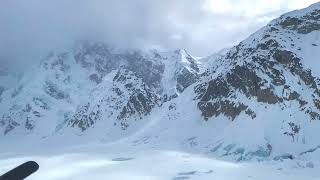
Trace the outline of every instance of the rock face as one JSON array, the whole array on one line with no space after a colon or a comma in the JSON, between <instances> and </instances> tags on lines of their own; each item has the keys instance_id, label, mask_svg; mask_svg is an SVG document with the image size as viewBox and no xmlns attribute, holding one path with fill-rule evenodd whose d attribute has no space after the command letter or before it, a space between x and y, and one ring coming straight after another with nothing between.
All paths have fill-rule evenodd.
<instances>
[{"instance_id":1,"label":"rock face","mask_svg":"<svg viewBox=\"0 0 320 180\"><path fill-rule=\"evenodd\" d=\"M132 122L143 119L150 114L155 107L161 107L162 103L177 97L177 94L182 92L196 81L198 77L199 71L195 60L183 50L179 50L172 53L166 53L152 52L146 55L139 51L129 52L117 56L122 60L121 65L113 72L106 75L105 80L100 83L94 91L99 93L89 98L85 104L79 107L75 114L69 121L69 125L73 127L78 127L83 131L95 125L97 121L111 121L114 126L120 125L121 129L124 130L128 128ZM168 87L164 87L163 81L174 81L174 86L168 88L175 89L173 94L167 91ZM168 72L170 62L174 64L172 72ZM188 64L181 62L187 60Z\"/></svg>"},{"instance_id":2,"label":"rock face","mask_svg":"<svg viewBox=\"0 0 320 180\"><path fill-rule=\"evenodd\" d=\"M150 114L153 108L159 104L160 97L144 83L142 79L137 77L135 73L126 69L121 69L117 71L117 72L113 78L113 80L105 84L101 84L95 91L98 92L89 102L79 108L76 113L71 119L68 124L74 127L79 127L83 131L92 126L98 121L108 120L109 121L113 121L114 125L120 124L122 129L125 130L129 125L128 119L134 120L138 120Z\"/></svg>"},{"instance_id":3,"label":"rock face","mask_svg":"<svg viewBox=\"0 0 320 180\"><path fill-rule=\"evenodd\" d=\"M282 28L292 30L297 32L301 34L306 34L310 33L314 31L320 30L320 15L319 17L320 10L315 8L299 17L282 16L280 21L279 24Z\"/></svg>"},{"instance_id":4,"label":"rock face","mask_svg":"<svg viewBox=\"0 0 320 180\"><path fill-rule=\"evenodd\" d=\"M223 114L233 120L242 112L243 112L255 119L255 112L250 109L248 104L244 104L243 100L239 101L239 95L249 99L250 104L255 101L271 105L284 105L289 102L293 101L297 101L297 108L309 115L312 120L320 120L319 107L316 103L320 97L319 79L313 76L310 69L304 68L300 60L293 52L281 49L281 45L274 40L261 39L267 43L258 43L255 49L246 48L241 44L235 47L236 52L227 54L221 61L228 61L232 62L229 67L230 69L214 75L210 74L204 77L204 82L199 84L194 88L197 95L196 99L200 100L198 106L205 118L216 116ZM306 96L297 92L297 89L309 89L312 93ZM311 102L307 102L310 97L314 100ZM272 45L267 46L272 40ZM269 51L266 55L264 51Z\"/></svg>"},{"instance_id":5,"label":"rock face","mask_svg":"<svg viewBox=\"0 0 320 180\"><path fill-rule=\"evenodd\" d=\"M231 49L223 56L218 58L214 67L207 72L203 74L199 82L195 85L194 90L198 108L206 120L214 121L216 117L224 116L233 121L240 121L240 115L242 119L247 118L254 120L261 119L268 119L267 115L261 112L275 108L279 108L278 123L275 119L274 123L279 124L279 136L287 137L289 141L299 144L304 144L308 141L315 146L314 142L310 142L315 133L307 138L306 132L312 132L310 126L315 126L320 119L320 110L319 106L320 92L320 81L318 72L309 69L310 63L316 61L318 55L308 56L304 53L310 48L314 48L317 43L317 38L310 41L310 37L319 36L319 26L320 8L319 3L307 9L286 14L275 20L251 36L246 40ZM253 151L245 151L238 142L234 143L230 142L217 143L212 152L218 152L222 155L233 155L238 157L238 160L246 159L251 156ZM264 149L270 149L270 152L264 151L267 156L271 155L273 139L265 138L265 145L260 147ZM269 131L262 128L261 131ZM274 121L270 119L267 121Z\"/></svg>"},{"instance_id":6,"label":"rock face","mask_svg":"<svg viewBox=\"0 0 320 180\"><path fill-rule=\"evenodd\" d=\"M61 119L56 123L49 122L53 125L52 132L69 126L74 128L78 128L82 131L94 126L96 122L103 121L107 121L124 130L132 123L141 119L150 114L154 108L159 106L170 97L169 99L176 98L178 93L181 93L197 79L199 72L197 68L197 62L188 54L183 50L172 52L160 52L156 51L144 52L136 50L124 51L116 51L106 44L93 42L83 42L76 45L71 52L56 53L52 52L45 58L41 62L34 72L27 76L14 88L4 94L4 99L0 122L4 134L7 134L16 129L20 132L30 133L34 132L37 126L38 122L53 116L57 119ZM92 96L89 94L99 92L99 96ZM171 85L167 85L168 81Z\"/></svg>"},{"instance_id":7,"label":"rock face","mask_svg":"<svg viewBox=\"0 0 320 180\"><path fill-rule=\"evenodd\" d=\"M200 71L198 66L199 66L196 60L184 50L180 50L182 51L177 51L174 53L180 54L182 55L182 59L184 59L184 63L188 64L188 66L186 66L180 69L177 73L177 90L181 93L188 87L197 81L199 77L199 73Z\"/></svg>"}]
</instances>

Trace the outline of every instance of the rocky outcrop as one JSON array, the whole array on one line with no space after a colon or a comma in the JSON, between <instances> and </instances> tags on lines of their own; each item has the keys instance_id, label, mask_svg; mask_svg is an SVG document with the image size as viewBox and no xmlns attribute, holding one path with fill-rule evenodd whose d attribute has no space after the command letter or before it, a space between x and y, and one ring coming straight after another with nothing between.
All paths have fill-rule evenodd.
<instances>
[{"instance_id":1,"label":"rocky outcrop","mask_svg":"<svg viewBox=\"0 0 320 180\"><path fill-rule=\"evenodd\" d=\"M161 88L160 85L161 79L164 72L164 70L165 66L164 66L163 62L161 62L162 57L161 56L157 56L158 59L155 61L152 60L147 57L142 56L142 54L137 51L134 52L125 54L124 56L127 60L129 65L125 66L128 70L129 70L136 73L137 77L138 77L142 78L145 83L149 86L155 88Z\"/></svg>"},{"instance_id":2,"label":"rocky outcrop","mask_svg":"<svg viewBox=\"0 0 320 180\"><path fill-rule=\"evenodd\" d=\"M22 127L30 131L33 129L38 118L39 118L43 115L42 114L29 104L26 104L25 107L13 106L8 110L8 112L3 114L0 118L0 126L3 127L3 134L7 134L13 130L18 127ZM18 122L24 122L23 124Z\"/></svg>"},{"instance_id":3,"label":"rocky outcrop","mask_svg":"<svg viewBox=\"0 0 320 180\"><path fill-rule=\"evenodd\" d=\"M198 74L194 73L193 73L186 68L183 68L181 72L177 74L177 83L176 88L180 94L181 93L186 89L186 88L195 83L198 79Z\"/></svg>"},{"instance_id":4,"label":"rocky outcrop","mask_svg":"<svg viewBox=\"0 0 320 180\"><path fill-rule=\"evenodd\" d=\"M67 99L69 98L69 94L65 92L64 91L59 89L58 86L53 83L49 81L46 81L43 88L44 88L44 92L48 94L50 96L58 100Z\"/></svg>"},{"instance_id":5,"label":"rocky outcrop","mask_svg":"<svg viewBox=\"0 0 320 180\"><path fill-rule=\"evenodd\" d=\"M99 97L95 97L93 102L98 102L93 104L89 102L83 106L79 107L74 116L70 119L69 125L73 127L79 127L83 131L92 126L98 121L108 120L109 121L114 121L114 126L119 125L124 130L128 127L132 120L133 121L138 120L150 114L151 110L158 105L160 98L146 83L133 72L124 68L117 71L111 82L102 82L100 86L106 91L101 93ZM109 87L109 83L113 84Z\"/></svg>"},{"instance_id":6,"label":"rocky outcrop","mask_svg":"<svg viewBox=\"0 0 320 180\"><path fill-rule=\"evenodd\" d=\"M250 105L254 101L271 105L277 105L285 107L285 104L291 101L296 101L300 106L297 108L309 115L311 120L320 120L319 117L320 110L318 104L320 96L319 85L319 79L312 75L311 70L303 67L301 60L295 53L284 48L283 42L283 38L275 38L274 31L278 31L279 25L277 24L265 27L262 37L252 38L254 42L242 42L231 50L222 58L218 60L216 70L221 66L229 66L224 72L216 73L214 69L211 73L205 73L200 82L195 88L196 98L199 102L198 107L201 111L205 119L218 116L222 114L233 120L242 112L250 111L252 115L256 112L250 109ZM318 19L320 15L319 9L299 18L287 17L288 19L279 24L284 28L294 28L301 32L306 32L306 28L310 30L314 23L318 23ZM298 93L299 89L307 89L312 92L309 97ZM243 100L239 100L242 96L249 100L250 104L245 103ZM293 84L291 80L298 78ZM312 101L307 101L311 97ZM313 28L312 31L318 30ZM252 118L257 117L253 115Z\"/></svg>"},{"instance_id":7,"label":"rocky outcrop","mask_svg":"<svg viewBox=\"0 0 320 180\"><path fill-rule=\"evenodd\" d=\"M319 13L320 15L320 10L318 9L314 9L314 10L310 12L299 17L295 17L285 16L285 15L280 18L280 20L279 24L282 28L296 31L299 33L303 34L307 34L314 31L320 30L320 18Z\"/></svg>"},{"instance_id":8,"label":"rocky outcrop","mask_svg":"<svg viewBox=\"0 0 320 180\"><path fill-rule=\"evenodd\" d=\"M89 69L93 69L97 76L97 77L101 78L105 76L105 75L118 68L121 64L123 62L120 56L115 53L111 52L113 50L109 46L103 43L95 42L95 43L87 41L88 42L81 42L75 49L73 53L73 56L76 62L76 63L80 64L82 68Z\"/></svg>"},{"instance_id":9,"label":"rocky outcrop","mask_svg":"<svg viewBox=\"0 0 320 180\"><path fill-rule=\"evenodd\" d=\"M147 85L141 82L139 82L139 78L135 78L135 74L127 70L120 70L116 75L113 80L115 83L114 89L117 93L119 95L123 94L128 92L123 92L123 90L120 90L119 85L115 85L119 83L122 85L124 84L125 90L129 92L130 96L128 99L128 102L126 102L125 106L121 107L121 109L122 109L120 113L117 117L118 120L124 120L129 118L134 115L136 115L140 117L149 114L154 106L156 105L159 98ZM139 83L135 84L138 80ZM133 80L135 82L130 82Z\"/></svg>"}]
</instances>

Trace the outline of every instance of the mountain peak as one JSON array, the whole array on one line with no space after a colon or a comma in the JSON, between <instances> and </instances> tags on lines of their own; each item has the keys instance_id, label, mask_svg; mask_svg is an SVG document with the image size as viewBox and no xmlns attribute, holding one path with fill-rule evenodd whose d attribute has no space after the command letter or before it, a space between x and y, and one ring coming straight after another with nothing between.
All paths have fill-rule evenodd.
<instances>
[{"instance_id":1,"label":"mountain peak","mask_svg":"<svg viewBox=\"0 0 320 180\"><path fill-rule=\"evenodd\" d=\"M280 25L282 28L295 31L301 34L306 34L310 33L314 31L320 30L320 3L318 2L304 9L294 11L283 15L278 19L274 20L275 25Z\"/></svg>"}]
</instances>

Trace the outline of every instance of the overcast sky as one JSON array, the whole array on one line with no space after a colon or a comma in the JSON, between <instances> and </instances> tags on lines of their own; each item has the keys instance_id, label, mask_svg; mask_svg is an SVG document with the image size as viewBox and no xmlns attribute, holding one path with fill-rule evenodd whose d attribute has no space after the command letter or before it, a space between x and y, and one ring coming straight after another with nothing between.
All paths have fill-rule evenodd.
<instances>
[{"instance_id":1,"label":"overcast sky","mask_svg":"<svg viewBox=\"0 0 320 180\"><path fill-rule=\"evenodd\" d=\"M283 13L296 9L304 8L318 0L0 0L0 65L4 66L5 62L15 66L24 66L36 62L51 49L63 49L69 46L76 40L100 40L123 47L171 49L184 48L196 56L207 56L225 47L229 47L242 40L255 31Z\"/></svg>"}]
</instances>

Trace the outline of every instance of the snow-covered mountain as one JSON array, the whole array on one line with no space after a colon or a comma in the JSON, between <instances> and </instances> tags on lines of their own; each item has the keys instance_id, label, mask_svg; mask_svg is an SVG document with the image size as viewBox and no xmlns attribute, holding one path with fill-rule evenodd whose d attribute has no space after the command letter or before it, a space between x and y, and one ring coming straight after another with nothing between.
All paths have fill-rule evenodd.
<instances>
[{"instance_id":1,"label":"snow-covered mountain","mask_svg":"<svg viewBox=\"0 0 320 180\"><path fill-rule=\"evenodd\" d=\"M273 21L234 47L203 59L193 58L185 49L168 52L131 50L125 51L115 49L103 43L95 42L80 42L71 49L61 53L51 53L21 79L17 87L2 92L0 107L0 126L1 138L24 135L50 138L70 136L89 137L110 142L128 137L134 145L164 146L169 145L229 157L237 160L274 158L275 159L292 158L317 151L320 146L317 136L320 131L320 75L318 58L320 57L320 2L305 9L288 13Z\"/></svg>"},{"instance_id":2,"label":"snow-covered mountain","mask_svg":"<svg viewBox=\"0 0 320 180\"><path fill-rule=\"evenodd\" d=\"M33 71L26 74L17 87L2 93L3 101L1 105L1 125L3 134L36 134L42 136L47 136L69 126L79 128L83 131L101 121L111 122L111 126L119 124L119 129L126 129L130 119L141 119L155 107L178 96L186 88L195 82L198 77L199 71L196 61L184 50L163 53L155 51L145 52L134 50L123 52L117 52L107 45L102 43L82 42L67 52L61 53L50 53Z\"/></svg>"},{"instance_id":3,"label":"snow-covered mountain","mask_svg":"<svg viewBox=\"0 0 320 180\"><path fill-rule=\"evenodd\" d=\"M316 137L319 131L320 109L320 85L318 65L319 47L320 3L303 10L288 13L273 21L250 37L228 51L226 55L215 60L215 64L209 71L204 74L195 87L197 105L205 119L212 122L217 117L222 115L239 125L228 129L212 150L223 155L234 155L241 159L245 158L249 155L253 155L269 157L274 152L287 152L303 151L307 146L311 149L318 146L318 141ZM247 152L251 145L258 146L257 150Z\"/></svg>"}]
</instances>

